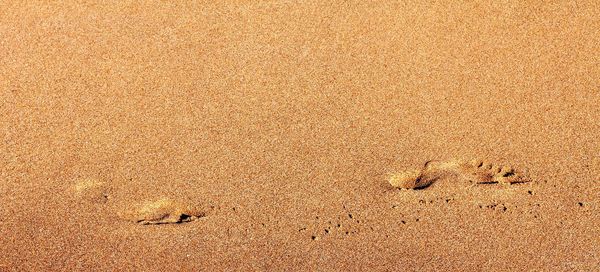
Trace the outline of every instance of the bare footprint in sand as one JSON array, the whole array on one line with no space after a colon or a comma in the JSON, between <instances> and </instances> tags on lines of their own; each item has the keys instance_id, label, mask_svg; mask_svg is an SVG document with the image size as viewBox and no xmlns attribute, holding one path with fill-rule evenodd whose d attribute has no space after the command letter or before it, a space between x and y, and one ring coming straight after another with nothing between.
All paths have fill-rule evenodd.
<instances>
[{"instance_id":1,"label":"bare footprint in sand","mask_svg":"<svg viewBox=\"0 0 600 272\"><path fill-rule=\"evenodd\" d=\"M466 161L460 160L451 160L443 162L435 161L427 161L421 169L415 169L393 173L388 177L388 181L394 188L411 189L417 189L424 188L432 184L438 179L453 175L459 176L477 184L500 183L504 184L521 183L530 181L522 174L516 171L511 167L499 165L479 160Z\"/></svg>"},{"instance_id":2,"label":"bare footprint in sand","mask_svg":"<svg viewBox=\"0 0 600 272\"><path fill-rule=\"evenodd\" d=\"M157 201L151 202L147 202L129 209L123 211L118 215L123 219L145 225L152 224L164 224L190 222L205 216L205 213L200 209L191 207L182 203L176 202L166 198L162 198Z\"/></svg>"},{"instance_id":3,"label":"bare footprint in sand","mask_svg":"<svg viewBox=\"0 0 600 272\"><path fill-rule=\"evenodd\" d=\"M97 179L89 178L79 180L79 181L72 186L72 190L77 197L83 200L89 201L95 203L103 203L107 202L109 197L108 190L108 186L103 182Z\"/></svg>"},{"instance_id":4,"label":"bare footprint in sand","mask_svg":"<svg viewBox=\"0 0 600 272\"><path fill-rule=\"evenodd\" d=\"M505 184L522 183L530 181L523 174L518 172L513 168L509 166L504 166L491 163L480 160L473 160L466 163L462 163L458 165L458 173L472 182L481 183L501 183Z\"/></svg>"}]
</instances>

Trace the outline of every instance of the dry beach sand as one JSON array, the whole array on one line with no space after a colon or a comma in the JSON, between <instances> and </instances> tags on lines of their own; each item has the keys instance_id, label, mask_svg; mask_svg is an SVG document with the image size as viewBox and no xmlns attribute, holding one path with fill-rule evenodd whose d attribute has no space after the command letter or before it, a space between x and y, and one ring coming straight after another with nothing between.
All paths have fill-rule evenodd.
<instances>
[{"instance_id":1,"label":"dry beach sand","mask_svg":"<svg viewBox=\"0 0 600 272\"><path fill-rule=\"evenodd\" d=\"M182 3L169 1L64 3L3 1L0 9L0 271L90 270L155 271L249 270L302 271L492 270L591 271L600 269L600 9L599 1L407 1L247 1Z\"/></svg>"}]
</instances>

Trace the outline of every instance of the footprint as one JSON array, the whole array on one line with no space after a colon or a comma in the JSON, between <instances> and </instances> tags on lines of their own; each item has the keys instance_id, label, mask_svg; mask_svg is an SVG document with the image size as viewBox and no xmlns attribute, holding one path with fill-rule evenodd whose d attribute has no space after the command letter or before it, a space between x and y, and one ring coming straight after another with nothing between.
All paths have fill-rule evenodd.
<instances>
[{"instance_id":1,"label":"footprint","mask_svg":"<svg viewBox=\"0 0 600 272\"><path fill-rule=\"evenodd\" d=\"M152 224L158 224L181 223L194 221L205 216L205 214L202 209L194 208L191 207L182 203L176 202L166 198L163 198L153 202L147 202L136 206L132 209L121 212L119 216L123 219L145 225Z\"/></svg>"},{"instance_id":2,"label":"footprint","mask_svg":"<svg viewBox=\"0 0 600 272\"><path fill-rule=\"evenodd\" d=\"M411 189L418 189L426 187L432 184L435 180L425 174L423 170L416 170L412 169L414 170L409 170L396 173L392 173L388 178L388 182L395 188Z\"/></svg>"},{"instance_id":3,"label":"footprint","mask_svg":"<svg viewBox=\"0 0 600 272\"><path fill-rule=\"evenodd\" d=\"M390 185L396 188L409 189L421 189L429 186L439 179L453 175L457 175L477 184L500 183L507 184L528 182L529 180L522 174L518 172L511 167L498 165L480 160L464 161L455 159L447 161L427 161L421 169L413 169L390 174L388 178Z\"/></svg>"},{"instance_id":4,"label":"footprint","mask_svg":"<svg viewBox=\"0 0 600 272\"><path fill-rule=\"evenodd\" d=\"M395 188L412 189L419 189L427 187L439 179L448 175L455 174L459 164L455 161L442 162L436 161L427 161L421 169L413 169L390 174L387 181Z\"/></svg>"},{"instance_id":5,"label":"footprint","mask_svg":"<svg viewBox=\"0 0 600 272\"><path fill-rule=\"evenodd\" d=\"M500 183L507 184L528 182L529 181L523 174L518 172L510 166L504 166L491 163L480 160L473 160L466 163L460 163L458 170L461 175L471 181L478 183Z\"/></svg>"},{"instance_id":6,"label":"footprint","mask_svg":"<svg viewBox=\"0 0 600 272\"><path fill-rule=\"evenodd\" d=\"M106 184L96 179L90 178L81 180L72 186L72 190L77 197L84 200L96 203L103 203L107 202L109 197L108 192L108 188Z\"/></svg>"}]
</instances>

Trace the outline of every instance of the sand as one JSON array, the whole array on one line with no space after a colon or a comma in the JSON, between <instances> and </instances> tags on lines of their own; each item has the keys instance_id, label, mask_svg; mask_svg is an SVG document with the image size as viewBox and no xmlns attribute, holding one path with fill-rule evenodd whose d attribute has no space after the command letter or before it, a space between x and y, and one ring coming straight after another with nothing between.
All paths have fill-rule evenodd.
<instances>
[{"instance_id":1,"label":"sand","mask_svg":"<svg viewBox=\"0 0 600 272\"><path fill-rule=\"evenodd\" d=\"M600 6L597 1L478 1L474 3L411 1L402 4L389 1L254 1L183 3L160 1L63 4L3 1L0 9L0 271L110 270L133 271L212 271L227 270L310 271L487 270L600 271ZM459 173L440 175L419 190L393 188L388 176L418 169L431 160L443 162L479 160L524 172L529 182L479 182Z\"/></svg>"}]
</instances>

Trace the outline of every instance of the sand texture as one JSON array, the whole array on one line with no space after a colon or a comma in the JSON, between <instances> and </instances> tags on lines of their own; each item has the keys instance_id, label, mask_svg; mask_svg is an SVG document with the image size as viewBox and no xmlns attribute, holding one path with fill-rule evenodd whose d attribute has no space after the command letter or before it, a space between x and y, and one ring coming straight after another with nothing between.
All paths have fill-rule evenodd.
<instances>
[{"instance_id":1,"label":"sand texture","mask_svg":"<svg viewBox=\"0 0 600 272\"><path fill-rule=\"evenodd\" d=\"M600 1L330 1L7 1L0 3L0 271L572 271L600 271Z\"/></svg>"}]
</instances>

